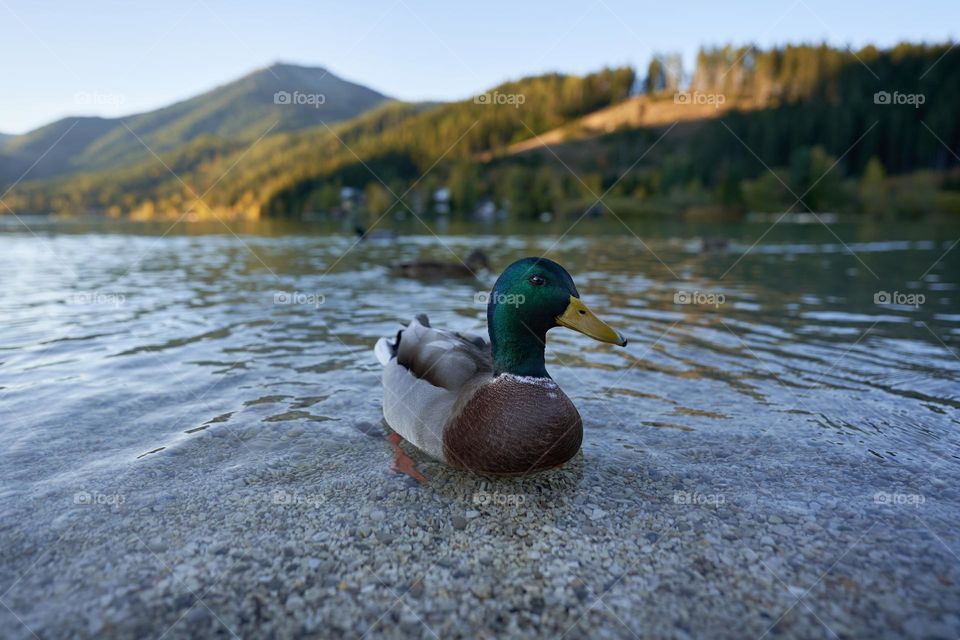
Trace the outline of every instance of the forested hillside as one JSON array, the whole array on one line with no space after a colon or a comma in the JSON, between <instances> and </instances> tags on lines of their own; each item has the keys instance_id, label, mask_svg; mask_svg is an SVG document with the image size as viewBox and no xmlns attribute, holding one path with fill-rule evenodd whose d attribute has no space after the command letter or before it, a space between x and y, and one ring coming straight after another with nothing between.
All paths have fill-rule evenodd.
<instances>
[{"instance_id":1,"label":"forested hillside","mask_svg":"<svg viewBox=\"0 0 960 640\"><path fill-rule=\"evenodd\" d=\"M370 168L385 181L409 182L439 161L442 175L447 162L470 160L476 152L499 148L555 127L568 120L626 97L633 83L633 72L623 68L580 77L553 74L504 84L488 93L493 102L500 96L523 96L523 105L488 104L479 99L440 105L389 103L344 124L319 126L303 132L272 134L255 143L231 142L204 136L163 158L176 175L172 175L154 158L120 171L102 172L48 182L21 185L17 190L16 204L26 210L166 213L194 209L201 213L208 205L222 212L240 211L251 215L285 213L300 210L326 185L352 184L362 188L373 179ZM192 193L202 194L215 182L217 187L197 203Z\"/></svg>"},{"instance_id":2,"label":"forested hillside","mask_svg":"<svg viewBox=\"0 0 960 640\"><path fill-rule=\"evenodd\" d=\"M954 108L960 98L960 51L947 46L903 45L887 52L869 48L855 53L822 46L792 47L763 52L751 48L702 50L688 91L678 95L669 90L670 79L662 77L662 65L652 64L654 81L648 84L648 94L636 100L673 103L679 113L693 101L723 100L723 108L736 105L732 111L716 110L717 117L678 124L616 186L611 195L630 200L620 202L624 208L668 212L688 206L712 206L735 210L783 211L809 189L803 203L814 209L917 214L932 211L960 212L960 120ZM506 163L508 172L557 174L555 153L571 168L606 188L669 128L633 129L527 154L526 162ZM513 178L529 184L533 177Z\"/></svg>"}]
</instances>

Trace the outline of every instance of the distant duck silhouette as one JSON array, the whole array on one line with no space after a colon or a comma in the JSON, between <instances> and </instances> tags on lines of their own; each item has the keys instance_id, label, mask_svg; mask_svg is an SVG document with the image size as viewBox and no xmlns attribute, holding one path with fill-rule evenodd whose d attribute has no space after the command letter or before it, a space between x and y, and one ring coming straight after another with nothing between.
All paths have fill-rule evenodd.
<instances>
[{"instance_id":1,"label":"distant duck silhouette","mask_svg":"<svg viewBox=\"0 0 960 640\"><path fill-rule=\"evenodd\" d=\"M725 251L729 246L729 241L727 238L719 237L704 237L701 240L700 252L705 253L711 253Z\"/></svg>"},{"instance_id":2,"label":"distant duck silhouette","mask_svg":"<svg viewBox=\"0 0 960 640\"><path fill-rule=\"evenodd\" d=\"M393 276L420 279L467 278L475 278L477 272L484 269L489 270L490 266L487 256L483 251L477 249L472 251L462 263L427 260L422 260L392 264L388 272Z\"/></svg>"},{"instance_id":3,"label":"distant duck silhouette","mask_svg":"<svg viewBox=\"0 0 960 640\"><path fill-rule=\"evenodd\" d=\"M378 241L391 241L397 239L399 235L395 232L390 230L375 230L369 231L359 224L355 224L354 231L361 241L367 240Z\"/></svg>"}]
</instances>

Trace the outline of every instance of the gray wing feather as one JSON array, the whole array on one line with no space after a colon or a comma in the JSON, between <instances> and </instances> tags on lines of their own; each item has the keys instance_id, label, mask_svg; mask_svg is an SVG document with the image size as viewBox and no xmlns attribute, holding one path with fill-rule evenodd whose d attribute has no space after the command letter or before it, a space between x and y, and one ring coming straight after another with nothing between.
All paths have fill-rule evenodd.
<instances>
[{"instance_id":1,"label":"gray wing feather","mask_svg":"<svg viewBox=\"0 0 960 640\"><path fill-rule=\"evenodd\" d=\"M383 406L384 416L391 428L417 447L436 458L443 460L442 432L453 411L464 387L478 376L492 373L492 361L489 344L483 338L432 328L426 316L420 315L398 334L397 343L392 343L382 337L375 350L378 358L384 366L383 382L384 394Z\"/></svg>"}]
</instances>

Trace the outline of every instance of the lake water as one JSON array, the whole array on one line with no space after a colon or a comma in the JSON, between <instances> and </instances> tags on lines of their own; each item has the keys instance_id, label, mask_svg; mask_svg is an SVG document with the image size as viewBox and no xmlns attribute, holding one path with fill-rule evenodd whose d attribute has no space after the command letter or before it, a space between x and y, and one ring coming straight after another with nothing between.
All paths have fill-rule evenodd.
<instances>
[{"instance_id":1,"label":"lake water","mask_svg":"<svg viewBox=\"0 0 960 640\"><path fill-rule=\"evenodd\" d=\"M177 524L175 496L215 482L301 492L359 485L431 494L431 509L472 509L452 497L465 480L422 457L413 456L434 486L413 487L391 472L390 446L380 435L379 370L371 346L416 313L426 312L434 325L485 333L485 309L475 299L508 263L525 255L546 255L566 266L591 309L631 340L622 350L558 328L548 336L547 368L584 415L586 441L564 492L573 528L604 529L604 514L617 511L597 497L620 475L644 478L643 495L624 491L623 504L644 514L652 501L668 521L692 504L722 518L725 507L762 524L732 523L735 536L715 542L735 550L736 535L771 572L767 586L740 585L740 594L755 595L769 611L743 628L758 632L778 623L800 637L886 629L893 634L957 633L960 498L960 247L954 249L960 224L838 221L830 225L766 219L739 224L693 225L583 221L566 236L563 222L505 228L450 225L437 238L415 223L404 224L396 241L363 241L325 226L276 223L184 224L25 220L31 230L6 217L0 240L0 501L5 628L97 634L113 628L135 635L146 624L174 625L188 607L154 610L152 604L113 605L134 571L133 562L94 560L116 528L144 522L143 515L105 525L103 513L166 515L162 528L116 537L137 548L149 545L173 567L178 546L202 538L194 524ZM424 255L454 261L476 247L486 251L495 270L476 281L420 282L389 277L387 264ZM885 584L899 609L862 622L859 599L828 580L813 582L834 563L860 585ZM627 590L609 606L624 620L600 619L621 632L649 630L629 614L639 606ZM226 599L214 616L228 628L253 632ZM92 610L82 603L89 580L104 582ZM425 605L412 607L427 626L447 620ZM808 544L817 546L805 560L791 555ZM828 535L802 529L811 520ZM100 533L84 541L78 526ZM697 635L697 622L675 627ZM197 511L226 509L221 500ZM365 627L378 616L357 614ZM687 529L670 529L684 542Z\"/></svg>"}]
</instances>

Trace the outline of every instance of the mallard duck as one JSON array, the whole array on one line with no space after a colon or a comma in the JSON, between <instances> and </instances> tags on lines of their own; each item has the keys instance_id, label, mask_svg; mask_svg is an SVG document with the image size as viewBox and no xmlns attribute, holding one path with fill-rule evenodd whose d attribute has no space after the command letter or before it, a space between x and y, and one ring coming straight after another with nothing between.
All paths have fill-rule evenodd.
<instances>
[{"instance_id":1,"label":"mallard duck","mask_svg":"<svg viewBox=\"0 0 960 640\"><path fill-rule=\"evenodd\" d=\"M562 266L548 259L529 257L513 263L499 276L488 299L487 314L489 339L431 327L427 316L420 314L392 338L380 338L374 350L383 368L383 413L389 427L424 453L453 467L489 474L520 474L561 465L578 453L582 440L582 419L573 403L554 382L545 368L544 351L547 331L558 326L570 328L602 342L625 346L628 340L595 316L584 304L570 275Z\"/></svg>"},{"instance_id":2,"label":"mallard duck","mask_svg":"<svg viewBox=\"0 0 960 640\"><path fill-rule=\"evenodd\" d=\"M395 231L389 230L369 230L357 223L354 227L354 233L356 234L360 241L391 241L396 240L399 236Z\"/></svg>"},{"instance_id":3,"label":"mallard duck","mask_svg":"<svg viewBox=\"0 0 960 640\"><path fill-rule=\"evenodd\" d=\"M709 253L726 251L729 246L729 241L727 238L719 237L705 237L701 239L700 250L703 253Z\"/></svg>"},{"instance_id":4,"label":"mallard duck","mask_svg":"<svg viewBox=\"0 0 960 640\"><path fill-rule=\"evenodd\" d=\"M391 266L389 271L391 276L421 279L466 278L475 278L478 271L490 268L488 258L483 251L476 249L466 256L464 261L459 263L428 260L423 260L408 262L396 263Z\"/></svg>"}]
</instances>

